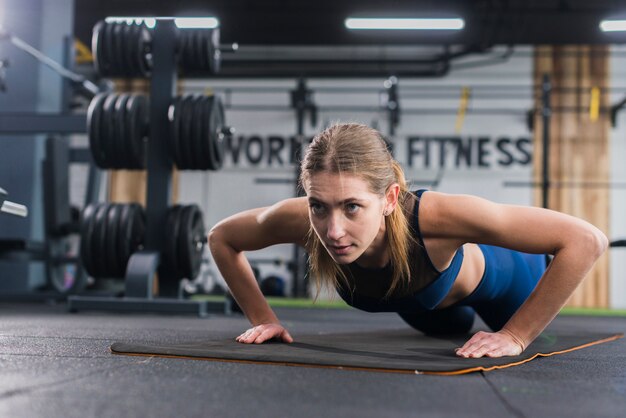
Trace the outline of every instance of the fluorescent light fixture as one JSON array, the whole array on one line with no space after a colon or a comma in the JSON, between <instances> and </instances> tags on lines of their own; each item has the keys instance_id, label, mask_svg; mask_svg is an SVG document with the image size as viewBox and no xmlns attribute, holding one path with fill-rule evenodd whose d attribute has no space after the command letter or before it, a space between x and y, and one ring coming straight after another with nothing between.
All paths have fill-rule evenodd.
<instances>
[{"instance_id":1,"label":"fluorescent light fixture","mask_svg":"<svg viewBox=\"0 0 626 418\"><path fill-rule=\"evenodd\" d=\"M179 28L183 29L194 28L209 28L211 29L219 27L219 22L217 18L213 17L188 17L184 18L174 18L175 25Z\"/></svg>"},{"instance_id":2,"label":"fluorescent light fixture","mask_svg":"<svg viewBox=\"0 0 626 418\"><path fill-rule=\"evenodd\" d=\"M150 17L108 17L104 20L108 23L112 23L117 22L126 23L130 25L134 23L139 24L145 23L147 27L151 29L155 27L156 23L156 18Z\"/></svg>"},{"instance_id":3,"label":"fluorescent light fixture","mask_svg":"<svg viewBox=\"0 0 626 418\"><path fill-rule=\"evenodd\" d=\"M219 27L219 20L214 17L182 17L180 18L163 18L166 19L173 19L176 26L181 29L187 29L196 28L200 29L204 28L209 29L213 29ZM149 17L108 17L104 20L109 23L116 22L128 23L129 25L134 23L139 24L145 23L148 28L154 28L156 24L157 18Z\"/></svg>"},{"instance_id":4,"label":"fluorescent light fixture","mask_svg":"<svg viewBox=\"0 0 626 418\"><path fill-rule=\"evenodd\" d=\"M460 18L347 18L344 25L349 29L367 29L390 30L460 30L464 28L464 20Z\"/></svg>"},{"instance_id":5,"label":"fluorescent light fixture","mask_svg":"<svg viewBox=\"0 0 626 418\"><path fill-rule=\"evenodd\" d=\"M599 25L600 29L605 32L622 31L626 31L626 20L603 20Z\"/></svg>"}]
</instances>

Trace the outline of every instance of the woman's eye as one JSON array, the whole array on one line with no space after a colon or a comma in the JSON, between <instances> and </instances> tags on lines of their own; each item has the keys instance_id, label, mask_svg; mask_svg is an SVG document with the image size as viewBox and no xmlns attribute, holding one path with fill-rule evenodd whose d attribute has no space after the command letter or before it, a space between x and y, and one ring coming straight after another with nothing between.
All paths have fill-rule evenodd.
<instances>
[{"instance_id":1,"label":"woman's eye","mask_svg":"<svg viewBox=\"0 0 626 418\"><path fill-rule=\"evenodd\" d=\"M312 203L309 205L312 213L316 215L320 215L323 213L324 209L322 205L316 203Z\"/></svg>"},{"instance_id":2,"label":"woman's eye","mask_svg":"<svg viewBox=\"0 0 626 418\"><path fill-rule=\"evenodd\" d=\"M347 212L350 214L354 214L355 213L359 210L360 206L356 204L352 203L346 205Z\"/></svg>"}]
</instances>

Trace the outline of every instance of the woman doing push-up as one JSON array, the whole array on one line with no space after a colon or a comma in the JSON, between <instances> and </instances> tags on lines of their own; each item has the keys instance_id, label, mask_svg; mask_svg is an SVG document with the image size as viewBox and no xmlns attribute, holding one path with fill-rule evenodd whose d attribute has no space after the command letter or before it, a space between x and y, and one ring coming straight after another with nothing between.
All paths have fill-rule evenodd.
<instances>
[{"instance_id":1,"label":"woman doing push-up","mask_svg":"<svg viewBox=\"0 0 626 418\"><path fill-rule=\"evenodd\" d=\"M360 124L335 124L317 135L308 148L302 161L300 182L307 196L283 200L269 207L245 211L219 222L209 233L210 247L215 261L237 302L253 326L236 339L242 343L260 343L274 338L288 343L294 341L263 297L244 252L282 243L295 243L307 249L310 259L311 277L316 281L318 290L323 285L331 285L349 305L370 312L395 312L412 327L429 335L469 333L477 312L493 332L477 332L455 353L462 357L500 357L520 354L553 319L607 247L607 238L600 230L583 220L550 210L493 203L478 197L420 190L409 192L401 166L391 155L380 132ZM554 256L546 269L546 253Z\"/></svg>"}]
</instances>

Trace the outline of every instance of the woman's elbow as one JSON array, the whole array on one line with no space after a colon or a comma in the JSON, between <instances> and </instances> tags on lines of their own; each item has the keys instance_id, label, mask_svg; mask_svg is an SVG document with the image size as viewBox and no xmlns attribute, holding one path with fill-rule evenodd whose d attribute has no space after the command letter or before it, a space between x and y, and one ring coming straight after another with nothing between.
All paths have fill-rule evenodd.
<instances>
[{"instance_id":1,"label":"woman's elbow","mask_svg":"<svg viewBox=\"0 0 626 418\"><path fill-rule=\"evenodd\" d=\"M219 223L212 227L209 232L207 236L207 240L209 248L211 252L214 256L218 249L225 244L225 235L223 229L223 224Z\"/></svg>"},{"instance_id":2,"label":"woman's elbow","mask_svg":"<svg viewBox=\"0 0 626 418\"><path fill-rule=\"evenodd\" d=\"M606 251L609 246L609 241L606 235L602 231L597 228L592 226L585 234L585 247L588 252L596 259L600 257Z\"/></svg>"}]
</instances>

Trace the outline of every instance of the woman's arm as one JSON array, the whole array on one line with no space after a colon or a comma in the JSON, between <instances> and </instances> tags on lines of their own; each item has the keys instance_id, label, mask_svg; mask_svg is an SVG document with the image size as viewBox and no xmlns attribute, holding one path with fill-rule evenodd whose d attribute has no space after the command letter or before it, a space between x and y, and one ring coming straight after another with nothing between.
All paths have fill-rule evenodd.
<instances>
[{"instance_id":1,"label":"woman's arm","mask_svg":"<svg viewBox=\"0 0 626 418\"><path fill-rule=\"evenodd\" d=\"M272 335L277 328L263 325L279 324L278 319L266 301L260 289L244 252L262 249L275 244L288 243L304 245L309 226L307 198L294 198L282 201L270 207L245 211L225 219L213 227L209 233L209 246L218 269L226 281L235 299L251 323L255 327L238 338L242 342L262 342L278 335ZM289 341L291 337L282 339Z\"/></svg>"},{"instance_id":2,"label":"woman's arm","mask_svg":"<svg viewBox=\"0 0 626 418\"><path fill-rule=\"evenodd\" d=\"M471 338L457 353L462 356L471 357L513 355L518 354L526 348L556 316L608 245L607 237L594 226L580 219L554 211L539 208L497 204L477 197L462 195L448 195L432 192L424 195L427 199L422 210L427 212L425 218L429 220L424 232L436 237L458 240L458 245L468 242L494 245L529 253L547 253L555 256L537 286L526 301L498 333L480 333Z\"/></svg>"}]
</instances>

